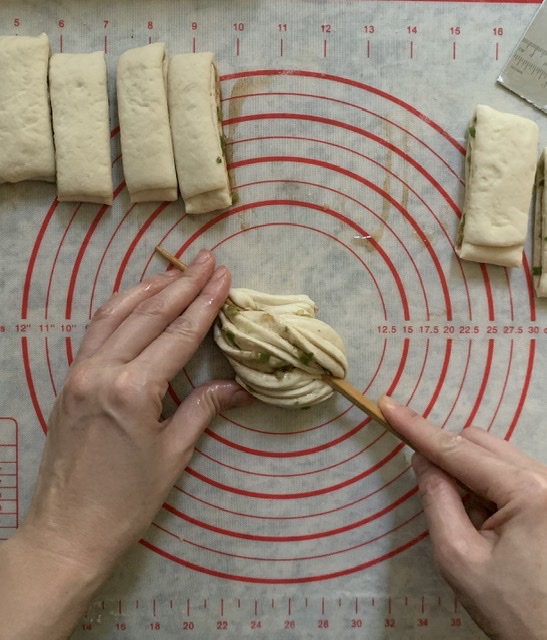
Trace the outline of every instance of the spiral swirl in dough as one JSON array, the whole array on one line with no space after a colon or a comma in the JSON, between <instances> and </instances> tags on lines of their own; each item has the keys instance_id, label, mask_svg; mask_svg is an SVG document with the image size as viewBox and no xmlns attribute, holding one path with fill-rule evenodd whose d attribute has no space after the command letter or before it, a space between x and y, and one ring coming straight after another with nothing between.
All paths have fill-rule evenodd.
<instances>
[{"instance_id":1,"label":"spiral swirl in dough","mask_svg":"<svg viewBox=\"0 0 547 640\"><path fill-rule=\"evenodd\" d=\"M226 356L236 372L236 380L254 396L267 403L289 408L308 407L328 399L334 392L321 378L325 374L340 378L346 377L348 365L343 341L336 331L327 324L315 318L315 312L319 309L307 295L273 295L240 288L231 290L227 301L220 312L215 329L215 340Z\"/></svg>"}]
</instances>

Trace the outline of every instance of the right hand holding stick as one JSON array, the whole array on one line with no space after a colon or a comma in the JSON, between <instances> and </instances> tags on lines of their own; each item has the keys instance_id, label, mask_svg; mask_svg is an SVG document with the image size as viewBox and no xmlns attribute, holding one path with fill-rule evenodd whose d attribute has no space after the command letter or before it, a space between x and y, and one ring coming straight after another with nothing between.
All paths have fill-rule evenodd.
<instances>
[{"instance_id":1,"label":"right hand holding stick","mask_svg":"<svg viewBox=\"0 0 547 640\"><path fill-rule=\"evenodd\" d=\"M417 478L432 541L435 560L443 577L471 616L489 637L499 640L537 640L547 638L547 467L519 450L508 442L476 427L467 428L457 434L442 430L407 407L398 404L388 396L380 400L380 407L388 422L411 442L416 450L412 462ZM497 505L495 513L471 506L466 509L456 480L464 484L481 497Z\"/></svg>"}]
</instances>

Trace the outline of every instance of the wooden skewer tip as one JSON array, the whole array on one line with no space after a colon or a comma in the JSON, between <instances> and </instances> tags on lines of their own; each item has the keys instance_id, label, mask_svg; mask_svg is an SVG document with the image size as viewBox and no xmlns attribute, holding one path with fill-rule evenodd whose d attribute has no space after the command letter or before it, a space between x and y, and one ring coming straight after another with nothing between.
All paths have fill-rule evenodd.
<instances>
[{"instance_id":1,"label":"wooden skewer tip","mask_svg":"<svg viewBox=\"0 0 547 640\"><path fill-rule=\"evenodd\" d=\"M155 251L167 260L171 264L175 267L182 271L186 269L187 265L181 261L173 255L167 252L162 246L158 245L155 247Z\"/></svg>"}]
</instances>

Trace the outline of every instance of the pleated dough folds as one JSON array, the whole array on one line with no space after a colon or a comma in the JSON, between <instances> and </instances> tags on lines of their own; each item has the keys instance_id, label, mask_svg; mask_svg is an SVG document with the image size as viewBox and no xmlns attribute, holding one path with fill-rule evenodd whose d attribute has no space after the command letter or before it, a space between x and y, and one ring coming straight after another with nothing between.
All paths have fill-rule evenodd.
<instances>
[{"instance_id":1,"label":"pleated dough folds","mask_svg":"<svg viewBox=\"0 0 547 640\"><path fill-rule=\"evenodd\" d=\"M174 55L170 62L168 77L168 98L176 165L179 185L187 213L193 214L204 213L226 208L232 204L231 191L223 146L222 117L221 119L219 85L213 54L209 52Z\"/></svg>"},{"instance_id":2,"label":"pleated dough folds","mask_svg":"<svg viewBox=\"0 0 547 640\"><path fill-rule=\"evenodd\" d=\"M533 258L533 272L535 289L537 297L547 297L547 193L545 189L545 172L547 164L547 147L542 152L536 176L535 212L534 223Z\"/></svg>"},{"instance_id":3,"label":"pleated dough folds","mask_svg":"<svg viewBox=\"0 0 547 640\"><path fill-rule=\"evenodd\" d=\"M336 331L327 324L314 317L318 307L307 295L271 295L248 289L232 289L215 325L215 340L235 370L237 381L257 398L267 403L289 408L301 408L317 404L329 398L334 392L322 378L325 373L343 379L347 374L348 365L343 341Z\"/></svg>"},{"instance_id":4,"label":"pleated dough folds","mask_svg":"<svg viewBox=\"0 0 547 640\"><path fill-rule=\"evenodd\" d=\"M522 254L527 233L529 212L532 195L537 157L539 130L536 123L523 117L497 111L485 105L478 105L469 129L468 146L466 161L466 190L461 224L455 250L462 259L516 268L522 264Z\"/></svg>"},{"instance_id":5,"label":"pleated dough folds","mask_svg":"<svg viewBox=\"0 0 547 640\"><path fill-rule=\"evenodd\" d=\"M123 164L125 179L132 202L155 201L175 201L178 196L177 182L168 110L166 88L166 77L167 63L164 43L154 43L146 46L125 51L119 58L117 70L117 92Z\"/></svg>"}]
</instances>

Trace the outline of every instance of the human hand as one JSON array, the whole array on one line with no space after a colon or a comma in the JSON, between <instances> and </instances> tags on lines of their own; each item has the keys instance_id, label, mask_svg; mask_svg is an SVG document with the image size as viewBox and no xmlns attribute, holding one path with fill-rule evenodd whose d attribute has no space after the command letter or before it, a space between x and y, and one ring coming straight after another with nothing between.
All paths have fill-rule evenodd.
<instances>
[{"instance_id":1,"label":"human hand","mask_svg":"<svg viewBox=\"0 0 547 640\"><path fill-rule=\"evenodd\" d=\"M547 638L547 467L523 453L509 443L475 427L465 429L459 435L443 431L408 408L397 404L390 398L382 398L379 404L388 422L414 445L413 467L416 474L430 531L435 559L442 575L476 623L492 638L499 640L538 640ZM466 510L455 479L463 483L476 493L496 505L498 510L492 514L474 504Z\"/></svg>"},{"instance_id":2,"label":"human hand","mask_svg":"<svg viewBox=\"0 0 547 640\"><path fill-rule=\"evenodd\" d=\"M93 565L106 575L126 550L142 536L192 455L195 443L212 418L219 412L252 400L234 381L215 381L196 388L169 419L161 419L162 400L170 381L190 359L206 334L227 296L230 285L230 273L222 266L215 271L213 255L202 251L184 273L169 271L111 298L93 317L52 413L36 490L21 534L59 558L76 560L84 566Z\"/></svg>"}]
</instances>

